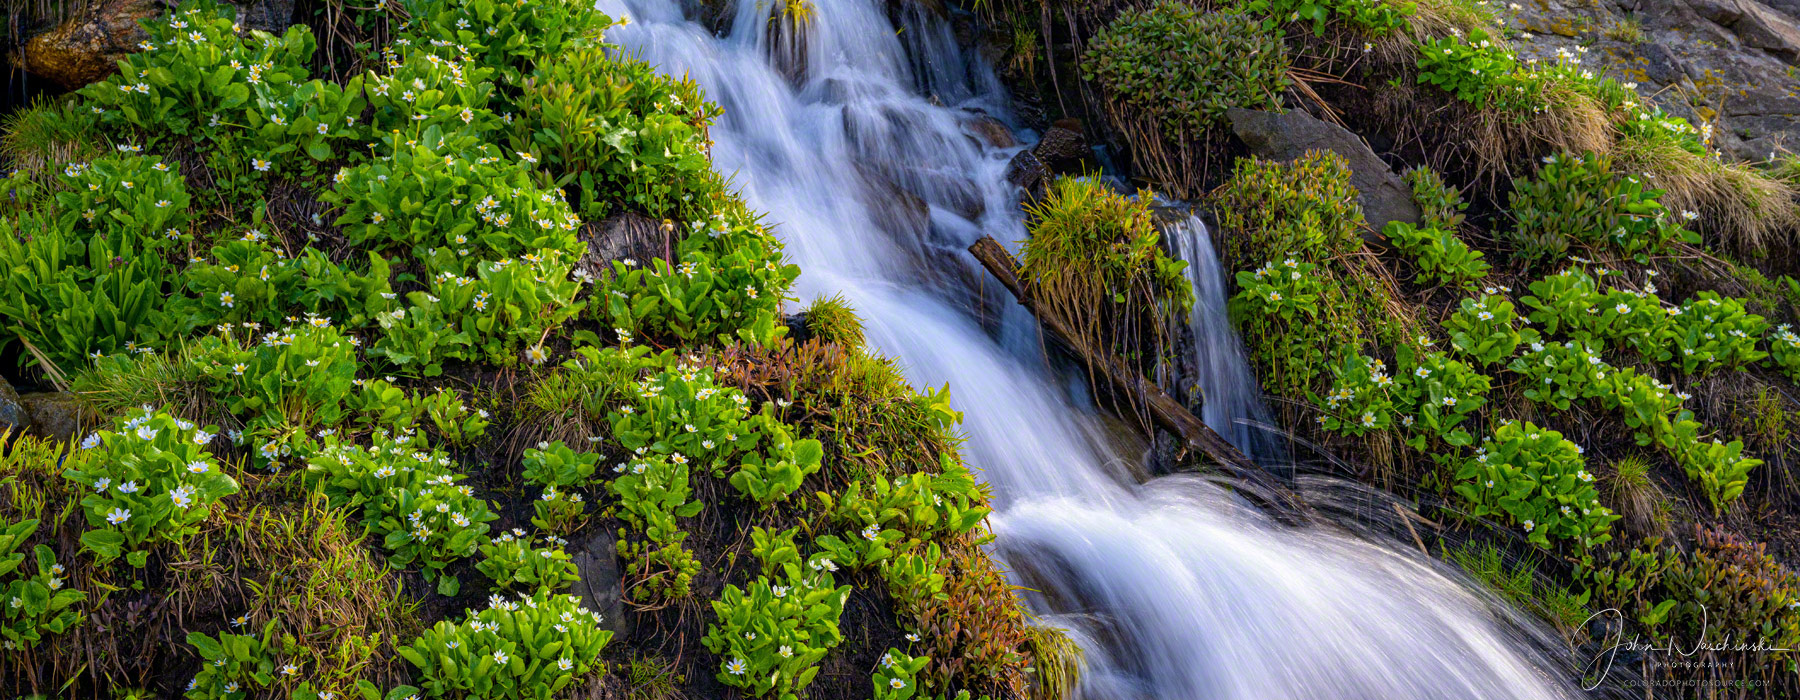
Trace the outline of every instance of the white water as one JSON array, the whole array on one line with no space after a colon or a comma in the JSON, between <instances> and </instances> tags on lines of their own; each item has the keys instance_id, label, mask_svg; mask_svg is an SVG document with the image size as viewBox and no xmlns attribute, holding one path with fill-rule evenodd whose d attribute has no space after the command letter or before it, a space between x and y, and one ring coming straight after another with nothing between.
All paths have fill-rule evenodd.
<instances>
[{"instance_id":1,"label":"white water","mask_svg":"<svg viewBox=\"0 0 1800 700\"><path fill-rule=\"evenodd\" d=\"M753 206L769 213L802 273L797 290L802 299L841 291L860 311L874 346L903 360L911 380L922 387L951 383L955 405L966 414L967 456L995 490L998 548L1046 623L1067 627L1088 652L1082 692L1091 698L1298 698L1557 698L1571 695L1486 613L1486 604L1417 558L1322 528L1291 529L1274 525L1227 491L1193 477L1163 477L1140 485L1128 476L1137 456L1115 454L1096 415L1074 398L1083 379L1045 366L1033 322L963 251L983 233L1010 244L1024 232L1003 172L1012 151L991 149L965 134L966 106L1001 113L1004 100L990 72L958 51L946 25L916 11L897 29L878 0L811 0L817 14L802 40L775 46L766 38L770 1L738 0L723 38L684 18L679 0L599 0L601 10L633 21L610 37L670 73L690 73L726 111L713 133L715 166L734 177ZM896 206L895 186L931 204L924 216ZM769 64L771 55L804 55L804 65L787 62L795 83ZM1215 396L1232 389L1254 397L1249 387L1212 387Z\"/></svg>"}]
</instances>

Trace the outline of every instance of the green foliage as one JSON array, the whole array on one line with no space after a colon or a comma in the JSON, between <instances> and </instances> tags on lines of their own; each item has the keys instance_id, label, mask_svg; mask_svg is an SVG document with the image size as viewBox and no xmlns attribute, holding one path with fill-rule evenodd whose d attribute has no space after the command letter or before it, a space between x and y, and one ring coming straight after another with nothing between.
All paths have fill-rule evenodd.
<instances>
[{"instance_id":1,"label":"green foliage","mask_svg":"<svg viewBox=\"0 0 1800 700\"><path fill-rule=\"evenodd\" d=\"M1445 548L1447 557L1475 578L1494 590L1514 605L1537 612L1555 625L1557 629L1567 635L1582 629L1590 616L1586 608L1592 594L1591 589L1577 594L1561 586L1538 583L1536 562L1529 558L1511 567L1503 559L1502 550L1493 544L1479 545L1472 542L1457 548Z\"/></svg>"},{"instance_id":2,"label":"green foliage","mask_svg":"<svg viewBox=\"0 0 1800 700\"><path fill-rule=\"evenodd\" d=\"M444 360L484 360L493 364L510 365L523 361L540 365L549 359L543 341L549 333L580 312L586 303L573 301L583 285L571 276L571 264L557 251L543 251L543 255L527 253L519 258L477 263L475 279L446 271L434 276L427 290L407 294L410 305L376 317L385 334L369 352L397 365L432 377L441 373Z\"/></svg>"},{"instance_id":3,"label":"green foliage","mask_svg":"<svg viewBox=\"0 0 1800 700\"><path fill-rule=\"evenodd\" d=\"M1579 341L1600 344L1621 341L1647 359L1664 360L1670 356L1664 346L1668 320L1658 298L1648 293L1612 287L1602 295L1598 290L1596 280L1582 269L1572 268L1530 284L1532 295L1521 298L1521 303L1531 309L1530 320L1542 325L1546 334L1562 333ZM1599 271L1603 276L1610 273L1603 268Z\"/></svg>"},{"instance_id":4,"label":"green foliage","mask_svg":"<svg viewBox=\"0 0 1800 700\"><path fill-rule=\"evenodd\" d=\"M1254 16L1236 11L1204 12L1185 3L1162 0L1145 10L1126 10L1093 37L1081 63L1083 78L1100 82L1110 96L1151 117L1169 134L1199 133L1220 123L1227 108L1280 109L1283 92L1290 86L1288 57L1279 30L1268 28Z\"/></svg>"},{"instance_id":5,"label":"green foliage","mask_svg":"<svg viewBox=\"0 0 1800 700\"><path fill-rule=\"evenodd\" d=\"M1674 242L1699 243L1699 236L1671 220L1660 200L1664 191L1648 188L1637 175L1615 175L1610 157L1598 154L1578 155L1549 155L1533 180L1515 179L1509 207L1517 223L1511 235L1525 256L1538 259L1561 253L1572 240L1594 245L1609 244L1643 262L1651 255L1665 253Z\"/></svg>"},{"instance_id":6,"label":"green foliage","mask_svg":"<svg viewBox=\"0 0 1800 700\"><path fill-rule=\"evenodd\" d=\"M863 347L865 337L862 321L840 293L829 297L820 296L802 311L809 334L823 342L836 344L849 348Z\"/></svg>"},{"instance_id":7,"label":"green foliage","mask_svg":"<svg viewBox=\"0 0 1800 700\"><path fill-rule=\"evenodd\" d=\"M716 680L757 697L773 693L776 698L792 700L811 683L818 672L818 663L843 640L838 624L851 587L838 587L832 574L837 565L821 554L804 561L792 542L794 530L772 536L759 529L756 552L763 573L744 588L727 584L719 599L710 604L716 616L701 644L722 658Z\"/></svg>"},{"instance_id":8,"label":"green foliage","mask_svg":"<svg viewBox=\"0 0 1800 700\"><path fill-rule=\"evenodd\" d=\"M1537 342L1538 336L1535 330L1522 324L1513 304L1508 298L1497 293L1505 290L1490 287L1482 296L1462 299L1458 309L1445 320L1443 327L1450 337L1452 345L1458 352L1480 365L1490 366L1502 363L1513 357L1519 344Z\"/></svg>"},{"instance_id":9,"label":"green foliage","mask_svg":"<svg viewBox=\"0 0 1800 700\"><path fill-rule=\"evenodd\" d=\"M1062 177L1053 182L1040 202L1028 206L1031 233L1020 245L1020 277L1057 310L1057 314L1085 329L1104 325L1103 319L1185 318L1193 303L1193 292L1184 275L1187 263L1169 258L1159 244L1160 236L1151 211L1153 196L1146 190L1131 198L1114 191L1096 179Z\"/></svg>"},{"instance_id":10,"label":"green foliage","mask_svg":"<svg viewBox=\"0 0 1800 700\"><path fill-rule=\"evenodd\" d=\"M615 436L623 447L640 454L646 452L669 456L684 465L691 458L698 467L724 479L727 465L735 456L758 446L763 434L749 423L748 399L740 391L716 384L713 370L692 365L684 361L671 368L665 368L635 384L636 400L607 416Z\"/></svg>"},{"instance_id":11,"label":"green foliage","mask_svg":"<svg viewBox=\"0 0 1800 700\"><path fill-rule=\"evenodd\" d=\"M418 562L427 581L437 581L437 590L444 595L455 595L461 582L443 571L452 561L475 554L490 527L487 523L498 518L486 501L475 496L472 488L455 484L462 476L451 471L453 463L443 452L430 449L423 438L410 434L394 435L383 429L373 434L369 448L341 440L334 432L324 435L323 444L308 459L304 483L325 496L330 507L360 509L365 526L382 537L382 545L390 551L389 562L397 568Z\"/></svg>"},{"instance_id":12,"label":"green foliage","mask_svg":"<svg viewBox=\"0 0 1800 700\"><path fill-rule=\"evenodd\" d=\"M1468 206L1458 189L1447 184L1439 173L1427 166L1416 166L1403 172L1402 177L1411 189L1413 201L1421 209L1421 223L1426 228L1432 228L1454 232L1464 223L1464 211Z\"/></svg>"},{"instance_id":13,"label":"green foliage","mask_svg":"<svg viewBox=\"0 0 1800 700\"><path fill-rule=\"evenodd\" d=\"M1414 2L1391 2L1387 0L1250 0L1245 7L1249 10L1280 20L1295 22L1312 22L1314 34L1321 37L1328 22L1340 20L1376 36L1384 36L1409 27L1408 19L1417 10Z\"/></svg>"},{"instance_id":14,"label":"green foliage","mask_svg":"<svg viewBox=\"0 0 1800 700\"><path fill-rule=\"evenodd\" d=\"M689 233L678 238L673 262L657 258L645 266L632 259L613 261L611 272L595 286L595 294L606 302L594 304L598 317L627 343L634 334L645 334L686 345L716 339L725 343L741 340L767 346L787 330L780 320L780 306L800 268L782 262L780 243L736 198L726 198L708 219L691 221Z\"/></svg>"},{"instance_id":15,"label":"green foliage","mask_svg":"<svg viewBox=\"0 0 1800 700\"><path fill-rule=\"evenodd\" d=\"M585 248L574 235L581 223L558 193L537 187L531 175L536 157L523 152L508 157L494 146L432 126L417 137L402 142L399 133L382 138L390 155L339 170L332 189L319 195L322 201L342 207L336 222L352 245L364 246L373 251L408 250L435 272L466 273L478 260L516 256L533 251L560 251L577 257Z\"/></svg>"},{"instance_id":16,"label":"green foliage","mask_svg":"<svg viewBox=\"0 0 1800 700\"><path fill-rule=\"evenodd\" d=\"M603 39L603 31L615 24L611 18L594 10L594 5L578 0L547 0L525 3L500 0L424 0L411 7L413 21L403 29L407 41L436 46L454 46L484 67L495 72L505 86L519 86L535 66L553 65L575 49L599 44Z\"/></svg>"},{"instance_id":17,"label":"green foliage","mask_svg":"<svg viewBox=\"0 0 1800 700\"><path fill-rule=\"evenodd\" d=\"M93 490L79 502L91 529L81 534L82 545L104 564L122 556L133 566L141 568L147 562L148 550L139 547L160 542L181 543L197 531L219 500L238 491L238 484L204 448L215 437L217 427L200 428L165 413L147 408L129 418L118 419L113 428L89 436L68 462L63 477Z\"/></svg>"},{"instance_id":18,"label":"green foliage","mask_svg":"<svg viewBox=\"0 0 1800 700\"><path fill-rule=\"evenodd\" d=\"M470 410L462 400L459 392L440 387L435 391L423 397L414 397L413 402L430 418L438 433L445 441L453 445L469 445L482 437L488 424L488 413L484 410Z\"/></svg>"},{"instance_id":19,"label":"green foliage","mask_svg":"<svg viewBox=\"0 0 1800 700\"><path fill-rule=\"evenodd\" d=\"M1769 337L1770 350L1767 359L1770 364L1794 381L1800 381L1800 334L1796 334L1787 323L1774 328Z\"/></svg>"},{"instance_id":20,"label":"green foliage","mask_svg":"<svg viewBox=\"0 0 1800 700\"><path fill-rule=\"evenodd\" d=\"M657 217L688 218L705 214L702 206L711 194L723 190L709 160L707 130L722 110L705 101L696 82L663 76L649 64L633 58L613 55L618 51L596 46L575 49L531 76L519 98L520 117L514 124L518 138L542 153L559 186L575 186L575 207L583 217L601 218L621 204Z\"/></svg>"},{"instance_id":21,"label":"green foliage","mask_svg":"<svg viewBox=\"0 0 1800 700\"><path fill-rule=\"evenodd\" d=\"M1332 392L1323 398L1313 395L1309 395L1314 404L1325 409L1317 419L1324 429L1344 435L1357 436L1389 428L1394 421L1394 400L1390 391L1395 383L1393 377L1386 373L1385 362L1356 353L1346 353L1332 369L1334 379Z\"/></svg>"},{"instance_id":22,"label":"green foliage","mask_svg":"<svg viewBox=\"0 0 1800 700\"><path fill-rule=\"evenodd\" d=\"M187 332L187 298L171 293L179 287L165 253L178 241L186 239L188 197L182 178L159 160L135 155L102 157L91 164L69 164L59 177L58 218L27 212L16 219L0 218L0 268L8 272L0 282L0 314L7 322L6 345L16 336L26 339L56 365L71 369L85 365L90 355L137 349Z\"/></svg>"},{"instance_id":23,"label":"green foliage","mask_svg":"<svg viewBox=\"0 0 1800 700\"><path fill-rule=\"evenodd\" d=\"M404 46L398 53L391 47L383 47L387 74L369 72L363 79L377 132L417 137L433 130L445 134L489 134L503 127L503 119L488 109L494 93L492 70L475 63L469 55L438 46Z\"/></svg>"},{"instance_id":24,"label":"green foliage","mask_svg":"<svg viewBox=\"0 0 1800 700\"><path fill-rule=\"evenodd\" d=\"M494 595L487 609L471 612L461 624L440 620L408 646L397 649L398 654L418 670L425 695L436 697L548 700L565 692L573 683L605 670L598 657L614 633L600 628L601 615L579 605L579 598L542 590L514 601Z\"/></svg>"},{"instance_id":25,"label":"green foliage","mask_svg":"<svg viewBox=\"0 0 1800 700\"><path fill-rule=\"evenodd\" d=\"M310 247L302 249L300 256L290 258L284 250L270 245L267 235L253 228L240 237L213 245L210 258L193 260L182 273L186 286L198 300L193 322L196 326L252 322L275 326L296 313L339 320L345 327L360 328L371 322L378 314L391 311L395 305L388 261L371 252L367 271L359 272L332 262L323 251Z\"/></svg>"},{"instance_id":26,"label":"green foliage","mask_svg":"<svg viewBox=\"0 0 1800 700\"><path fill-rule=\"evenodd\" d=\"M816 493L820 510L831 515L833 522L865 532L872 527L879 531L892 529L923 542L968 533L990 513L968 468L950 455L942 455L940 459L938 475L915 472L890 479L880 475L861 481L853 481L840 494Z\"/></svg>"},{"instance_id":27,"label":"green foliage","mask_svg":"<svg viewBox=\"0 0 1800 700\"><path fill-rule=\"evenodd\" d=\"M551 442L540 442L535 449L526 449L523 455L523 477L529 483L544 488L562 488L587 486L598 465L600 455L589 452L577 453L561 441Z\"/></svg>"},{"instance_id":28,"label":"green foliage","mask_svg":"<svg viewBox=\"0 0 1800 700\"><path fill-rule=\"evenodd\" d=\"M1624 137L1648 140L1662 140L1674 143L1682 150L1695 155L1708 156L1706 137L1685 118L1668 115L1659 107L1654 107L1647 111L1638 113L1635 119L1626 120L1618 126Z\"/></svg>"},{"instance_id":29,"label":"green foliage","mask_svg":"<svg viewBox=\"0 0 1800 700\"><path fill-rule=\"evenodd\" d=\"M311 176L320 163L337 155L332 145L361 140L365 133L354 125L364 107L359 80L344 86L307 78L307 66L316 44L306 25L294 25L280 39L260 31L251 31L246 42L242 28L233 19L234 9L201 0L186 3L160 21L142 23L150 38L121 61L121 73L83 88L80 93L99 111L100 123L159 140L169 135L191 138L207 149L208 163L225 188L253 195L260 181L282 171Z\"/></svg>"},{"instance_id":30,"label":"green foliage","mask_svg":"<svg viewBox=\"0 0 1800 700\"><path fill-rule=\"evenodd\" d=\"M522 529L503 533L479 548L483 558L476 566L476 570L495 582L495 586L503 589L522 588L526 590L561 590L579 579L578 570L564 550L565 541L554 536L540 540L523 534Z\"/></svg>"},{"instance_id":31,"label":"green foliage","mask_svg":"<svg viewBox=\"0 0 1800 700\"><path fill-rule=\"evenodd\" d=\"M948 565L937 542L928 542L923 548L915 547L880 563L880 571L889 591L899 602L903 609L915 609L927 600L945 601L949 598L944 592L946 580L943 572Z\"/></svg>"},{"instance_id":32,"label":"green foliage","mask_svg":"<svg viewBox=\"0 0 1800 700\"><path fill-rule=\"evenodd\" d=\"M1684 301L1680 308L1670 310L1669 326L1665 332L1670 354L1675 357L1684 372L1705 374L1718 367L1734 369L1764 358L1767 354L1757 349L1757 344L1770 325L1760 316L1748 313L1743 299L1720 297L1716 292L1701 291L1694 297Z\"/></svg>"},{"instance_id":33,"label":"green foliage","mask_svg":"<svg viewBox=\"0 0 1800 700\"><path fill-rule=\"evenodd\" d=\"M1420 284L1443 284L1472 288L1473 282L1486 276L1490 266L1483 259L1483 254L1471 248L1451 231L1434 228L1419 228L1401 221L1391 221L1383 228L1383 233L1403 253L1413 259L1420 271L1415 281Z\"/></svg>"},{"instance_id":34,"label":"green foliage","mask_svg":"<svg viewBox=\"0 0 1800 700\"><path fill-rule=\"evenodd\" d=\"M1605 381L1612 368L1603 362L1596 351L1582 341L1572 341L1564 343L1532 343L1530 352L1515 358L1509 365L1509 369L1524 376L1526 380L1523 393L1526 398L1539 403L1546 403L1566 412L1576 400L1604 397L1610 394L1612 384Z\"/></svg>"},{"instance_id":35,"label":"green foliage","mask_svg":"<svg viewBox=\"0 0 1800 700\"><path fill-rule=\"evenodd\" d=\"M928 657L913 657L891 647L883 655L876 670L872 674L874 700L909 700L917 695L919 688L917 677L930 661Z\"/></svg>"},{"instance_id":36,"label":"green foliage","mask_svg":"<svg viewBox=\"0 0 1800 700\"><path fill-rule=\"evenodd\" d=\"M310 681L296 682L307 651L292 634L277 635L278 619L266 622L260 633L252 635L221 631L216 637L199 632L189 632L185 640L195 649L202 661L199 670L189 683L183 696L189 700L245 700L256 697L282 697L280 690L291 688L293 692L286 697L309 699L331 695L325 692L315 693ZM246 624L246 619L241 617L233 621L234 628Z\"/></svg>"},{"instance_id":37,"label":"green foliage","mask_svg":"<svg viewBox=\"0 0 1800 700\"><path fill-rule=\"evenodd\" d=\"M328 319L314 317L306 324L288 327L255 338L247 331L224 326L219 334L206 336L198 342L192 356L213 395L233 413L254 426L272 426L284 415L304 417L324 425L337 424L343 416L343 399L349 395L359 363L353 343L330 324Z\"/></svg>"},{"instance_id":38,"label":"green foliage","mask_svg":"<svg viewBox=\"0 0 1800 700\"><path fill-rule=\"evenodd\" d=\"M82 623L86 617L75 605L86 600L86 593L65 587L68 581L64 568L56 562L51 548L39 544L28 553L17 551L36 530L39 520L27 519L0 529L0 599L4 604L0 611L0 633L6 650L33 649L49 635L61 634Z\"/></svg>"},{"instance_id":39,"label":"green foliage","mask_svg":"<svg viewBox=\"0 0 1800 700\"><path fill-rule=\"evenodd\" d=\"M1433 438L1449 445L1460 447L1470 445L1474 440L1460 425L1470 416L1487 404L1486 395L1490 387L1490 379L1467 365L1438 352L1420 353L1407 344L1398 349L1398 364L1404 371L1392 392L1396 406L1403 411L1399 422L1413 431L1406 443L1417 450L1426 451Z\"/></svg>"},{"instance_id":40,"label":"green foliage","mask_svg":"<svg viewBox=\"0 0 1800 700\"><path fill-rule=\"evenodd\" d=\"M1610 540L1610 523L1619 518L1601 504L1591 475L1586 471L1580 448L1555 431L1541 429L1528 422L1509 421L1496 428L1492 437L1484 439L1476 454L1457 471L1454 490L1470 504L1474 517L1501 516L1522 527L1529 540L1541 546L1551 547L1551 538L1571 542L1584 552Z\"/></svg>"},{"instance_id":41,"label":"green foliage","mask_svg":"<svg viewBox=\"0 0 1800 700\"><path fill-rule=\"evenodd\" d=\"M763 450L750 452L729 479L729 483L742 494L766 508L798 490L805 476L818 471L823 455L822 443L814 439L795 440L788 428L775 417L772 404L765 404L764 410L745 423L750 435L764 435Z\"/></svg>"},{"instance_id":42,"label":"green foliage","mask_svg":"<svg viewBox=\"0 0 1800 700\"><path fill-rule=\"evenodd\" d=\"M1723 514L1741 494L1747 484L1749 472L1763 461L1743 455L1743 444L1741 440L1733 440L1727 443L1717 439L1706 441L1699 435L1700 425L1693 421L1680 421L1674 425L1674 451L1677 463L1681 465L1688 477L1698 482L1716 513Z\"/></svg>"},{"instance_id":43,"label":"green foliage","mask_svg":"<svg viewBox=\"0 0 1800 700\"><path fill-rule=\"evenodd\" d=\"M633 460L611 483L610 490L618 498L619 516L640 537L632 537L622 528L617 545L618 554L645 574L645 579L631 594L640 602L656 599L680 598L688 595L693 575L698 572L698 562L683 543L689 534L678 525L677 518L693 518L705 505L692 499L688 459L678 452L671 456L653 455Z\"/></svg>"},{"instance_id":44,"label":"green foliage","mask_svg":"<svg viewBox=\"0 0 1800 700\"><path fill-rule=\"evenodd\" d=\"M1521 70L1517 59L1509 49L1479 28L1465 38L1459 35L1425 40L1420 43L1418 58L1418 83L1437 86L1463 102L1510 111L1527 110L1541 103L1542 89L1541 83Z\"/></svg>"}]
</instances>

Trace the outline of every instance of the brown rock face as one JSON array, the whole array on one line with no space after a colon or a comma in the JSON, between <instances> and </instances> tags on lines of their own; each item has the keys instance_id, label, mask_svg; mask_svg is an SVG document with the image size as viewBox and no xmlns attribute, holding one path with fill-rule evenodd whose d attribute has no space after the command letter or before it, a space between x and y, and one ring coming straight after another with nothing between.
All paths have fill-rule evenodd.
<instances>
[{"instance_id":1,"label":"brown rock face","mask_svg":"<svg viewBox=\"0 0 1800 700\"><path fill-rule=\"evenodd\" d=\"M78 15L72 16L52 29L30 39L19 54L12 57L16 64L33 74L50 79L70 89L75 89L104 78L116 71L118 61L147 36L136 22L155 15L159 8L155 0L107 0Z\"/></svg>"}]
</instances>

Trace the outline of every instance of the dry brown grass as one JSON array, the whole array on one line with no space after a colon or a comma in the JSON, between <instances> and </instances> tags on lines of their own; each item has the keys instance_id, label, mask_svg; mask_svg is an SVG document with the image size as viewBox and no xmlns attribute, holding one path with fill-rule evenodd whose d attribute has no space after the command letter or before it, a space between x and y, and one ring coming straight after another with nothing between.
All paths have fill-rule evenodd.
<instances>
[{"instance_id":1,"label":"dry brown grass","mask_svg":"<svg viewBox=\"0 0 1800 700\"><path fill-rule=\"evenodd\" d=\"M1745 164L1724 162L1715 155L1700 155L1683 149L1672 140L1624 135L1615 146L1617 168L1623 172L1642 172L1652 175L1655 186L1666 191L1661 201L1675 211L1690 210L1699 213L1707 234L1712 234L1716 247L1741 255L1756 256L1785 248L1794 242L1795 227L1800 224L1800 207L1796 207L1796 196L1800 194L1793 183L1770 177Z\"/></svg>"}]
</instances>

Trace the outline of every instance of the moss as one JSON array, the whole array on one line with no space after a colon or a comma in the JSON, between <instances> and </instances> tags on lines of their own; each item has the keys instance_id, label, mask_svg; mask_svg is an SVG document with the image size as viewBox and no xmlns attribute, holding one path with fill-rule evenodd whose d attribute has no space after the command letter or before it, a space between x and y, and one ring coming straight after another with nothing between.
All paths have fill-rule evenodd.
<instances>
[{"instance_id":1,"label":"moss","mask_svg":"<svg viewBox=\"0 0 1800 700\"><path fill-rule=\"evenodd\" d=\"M1160 246L1160 236L1151 211L1153 195L1146 190L1131 198L1112 190L1094 178L1061 178L1052 183L1042 201L1028 207L1030 236L1021 244L1021 278L1043 310L1065 321L1090 347L1110 348L1119 355L1148 365L1163 353L1164 329L1173 320L1185 318L1193 303L1193 292L1183 273L1186 263L1170 259Z\"/></svg>"},{"instance_id":2,"label":"moss","mask_svg":"<svg viewBox=\"0 0 1800 700\"><path fill-rule=\"evenodd\" d=\"M802 313L806 320L806 329L812 336L824 342L837 344L852 348L861 347L865 339L861 321L856 315L854 310L842 296L842 294L816 298Z\"/></svg>"}]
</instances>

